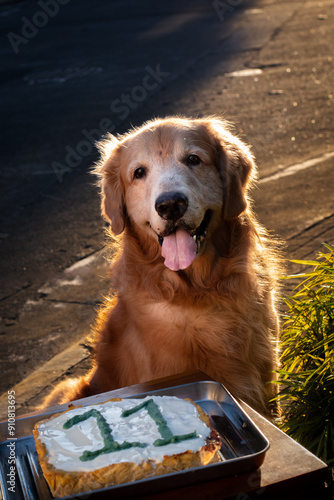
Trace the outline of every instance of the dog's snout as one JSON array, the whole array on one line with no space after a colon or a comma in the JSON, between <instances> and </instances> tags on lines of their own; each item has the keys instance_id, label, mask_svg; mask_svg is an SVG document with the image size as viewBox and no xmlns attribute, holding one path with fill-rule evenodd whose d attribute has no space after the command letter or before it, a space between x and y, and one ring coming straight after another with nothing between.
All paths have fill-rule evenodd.
<instances>
[{"instance_id":1,"label":"dog's snout","mask_svg":"<svg viewBox=\"0 0 334 500\"><path fill-rule=\"evenodd\" d=\"M188 205L188 199L183 193L177 192L167 192L163 193L156 199L155 208L160 217L166 220L170 220L175 221L182 217L185 213L187 209Z\"/></svg>"}]
</instances>

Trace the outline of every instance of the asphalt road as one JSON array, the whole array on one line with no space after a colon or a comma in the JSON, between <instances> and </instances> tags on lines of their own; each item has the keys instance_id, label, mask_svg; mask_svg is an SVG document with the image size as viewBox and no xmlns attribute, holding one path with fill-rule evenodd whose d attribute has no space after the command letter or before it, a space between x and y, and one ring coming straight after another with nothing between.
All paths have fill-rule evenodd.
<instances>
[{"instance_id":1,"label":"asphalt road","mask_svg":"<svg viewBox=\"0 0 334 500\"><path fill-rule=\"evenodd\" d=\"M41 0L40 2L26 1L0 6L1 53L1 230L0 296L1 322L0 393L19 383L75 343L83 341L102 293L107 291L106 265L100 254L104 244L104 225L100 215L98 194L90 170L96 159L95 141L106 131L118 133L153 117L181 113L191 117L217 113L234 122L236 133L252 146L259 169L259 184L253 195L261 223L288 242L285 258L315 256L323 241L334 242L334 214L333 73L334 11L333 1L228 0L224 2L197 0L158 2L151 0L124 1L90 0ZM63 370L52 372L56 378L71 368L70 361Z\"/></svg>"}]
</instances>

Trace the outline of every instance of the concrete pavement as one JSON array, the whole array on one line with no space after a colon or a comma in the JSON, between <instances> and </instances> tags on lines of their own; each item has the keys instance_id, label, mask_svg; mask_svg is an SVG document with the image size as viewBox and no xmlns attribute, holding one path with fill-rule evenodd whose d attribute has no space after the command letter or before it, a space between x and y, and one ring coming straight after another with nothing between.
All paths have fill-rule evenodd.
<instances>
[{"instance_id":1,"label":"concrete pavement","mask_svg":"<svg viewBox=\"0 0 334 500\"><path fill-rule=\"evenodd\" d=\"M93 12L84 1L75 19L72 14L78 11L76 2L59 5L59 12L26 43L20 42L18 55L13 50L14 37L6 40L3 91L7 127L3 127L6 150L3 177L2 281L2 324L0 369L7 375L1 380L0 415L5 417L7 390L15 386L19 414L34 408L57 380L86 370L90 362L87 335L102 294L108 290L107 267L103 245L103 224L100 217L97 191L88 172L96 153L89 145L104 127L120 132L153 116L173 114L196 116L218 113L235 122L236 132L253 147L259 169L259 184L253 195L261 223L287 241L286 259L315 257L323 242L334 242L333 183L334 179L333 108L333 67L334 9L331 1L310 1L298 2L261 0L252 2L171 2L161 8L148 1L115 3L97 1ZM36 2L24 2L1 8L0 18L3 34L14 33L22 35L22 16L36 21ZM296 271L295 267L288 265L288 271Z\"/></svg>"}]
</instances>

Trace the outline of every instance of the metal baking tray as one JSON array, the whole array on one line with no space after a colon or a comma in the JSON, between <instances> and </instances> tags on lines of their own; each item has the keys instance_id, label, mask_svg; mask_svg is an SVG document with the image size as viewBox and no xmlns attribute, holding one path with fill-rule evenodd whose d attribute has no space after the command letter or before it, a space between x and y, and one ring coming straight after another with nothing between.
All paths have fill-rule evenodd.
<instances>
[{"instance_id":1,"label":"metal baking tray","mask_svg":"<svg viewBox=\"0 0 334 500\"><path fill-rule=\"evenodd\" d=\"M78 499L93 498L97 500L106 498L118 499L133 498L140 495L151 494L232 475L245 473L260 467L264 460L269 444L267 439L247 415L236 401L222 385L213 381L202 381L189 384L162 389L137 395L127 396L129 398L140 398L149 395L165 395L183 398L190 398L200 405L204 412L210 416L213 424L222 438L221 457L220 462L160 476L65 497L69 499ZM17 438L15 442L16 466L15 493L9 491L8 475L10 471L8 461L10 450L9 444L11 440L5 440L0 437L0 476L2 493L5 500L47 500L52 498L51 494L41 471L32 435L32 430L36 422L53 413L46 413L41 415L16 420L16 432ZM98 403L111 398L112 392L99 395L94 402ZM7 423L3 421L0 425L0 436L6 436L7 430Z\"/></svg>"}]
</instances>

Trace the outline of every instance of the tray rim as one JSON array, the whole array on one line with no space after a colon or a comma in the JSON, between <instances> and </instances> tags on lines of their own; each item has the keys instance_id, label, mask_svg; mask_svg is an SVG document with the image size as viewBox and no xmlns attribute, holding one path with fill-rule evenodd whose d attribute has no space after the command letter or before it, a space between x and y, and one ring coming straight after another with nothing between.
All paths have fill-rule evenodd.
<instances>
[{"instance_id":1,"label":"tray rim","mask_svg":"<svg viewBox=\"0 0 334 500\"><path fill-rule=\"evenodd\" d=\"M122 399L139 399L145 397L150 394L154 394L159 393L160 396L165 391L175 390L199 385L214 385L223 390L231 401L246 418L265 441L269 442L267 438L243 408L237 400L222 383L216 381L211 379L201 380L178 385L173 385L138 393L125 395ZM15 424L19 423L24 423L29 424L30 420L34 424L40 420L51 417L56 414L70 410L69 406L89 406L99 404L112 398L115 391L113 390L94 395L97 401L89 402L91 397L84 398L59 405L59 409L55 409L56 407L45 408L45 411L37 414L34 411L30 416L29 413L15 419ZM12 440L14 438L3 438L4 434L2 431L2 427L6 427L7 431L8 420L0 421L0 445L4 442ZM24 434L24 435L17 437L16 440L27 437L33 434ZM119 393L122 389L117 389L117 397L120 397ZM88 404L84 404L86 400Z\"/></svg>"},{"instance_id":2,"label":"tray rim","mask_svg":"<svg viewBox=\"0 0 334 500\"><path fill-rule=\"evenodd\" d=\"M238 462L243 464L251 460L262 459L258 467L262 465L266 454L270 446L269 440L248 415L238 402L225 387L224 385L216 381L207 379L191 382L184 384L168 386L139 393L125 395L122 399L140 399L153 394L164 396L164 392L186 390L195 386L203 386L208 385L215 386L224 391L228 399L228 403L236 406L238 410L248 422L264 443L264 447L259 451L238 457L230 458L222 462L214 463L174 472L165 475L142 479L134 482L111 486L96 490L90 490L86 492L64 497L64 499L81 498L81 495L88 495L98 494L109 490L111 495L113 491L119 491L134 485L139 485L148 484L152 482L156 483L165 478L181 477L187 474L205 470L214 470ZM32 438L32 429L35 423L58 413L62 413L69 410L68 406L73 404L75 406L76 401L68 403L65 407L58 410L50 408L50 411L46 408L44 413L36 414L30 416L26 415L22 418L17 418L16 422L24 422L27 426L31 421L31 427L30 432L17 438L16 441ZM77 406L88 406L101 403L112 398L114 391L109 391L97 395L100 401L89 402L85 405L86 398L79 400ZM0 432L0 447L9 440L9 438L3 439ZM2 426L6 425L9 421L2 421L0 424L0 431ZM219 402L215 400L221 407L224 402Z\"/></svg>"}]
</instances>

